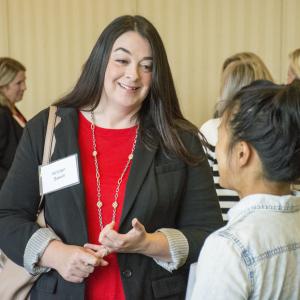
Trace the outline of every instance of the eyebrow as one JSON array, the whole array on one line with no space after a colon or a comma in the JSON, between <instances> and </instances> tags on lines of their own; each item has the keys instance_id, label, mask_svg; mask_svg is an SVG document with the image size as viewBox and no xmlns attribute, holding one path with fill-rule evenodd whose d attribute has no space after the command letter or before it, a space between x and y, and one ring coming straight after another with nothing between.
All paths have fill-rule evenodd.
<instances>
[{"instance_id":1,"label":"eyebrow","mask_svg":"<svg viewBox=\"0 0 300 300\"><path fill-rule=\"evenodd\" d=\"M120 50L130 55L132 55L132 53L128 50L122 47L119 47L113 51L116 52ZM141 60L153 60L153 57L149 56L150 57L145 57Z\"/></svg>"}]
</instances>

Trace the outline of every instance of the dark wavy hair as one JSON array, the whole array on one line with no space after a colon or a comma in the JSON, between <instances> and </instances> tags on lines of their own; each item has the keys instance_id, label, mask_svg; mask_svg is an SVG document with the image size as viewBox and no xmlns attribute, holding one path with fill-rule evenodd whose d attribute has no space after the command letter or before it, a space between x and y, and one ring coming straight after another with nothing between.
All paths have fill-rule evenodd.
<instances>
[{"instance_id":1,"label":"dark wavy hair","mask_svg":"<svg viewBox=\"0 0 300 300\"><path fill-rule=\"evenodd\" d=\"M292 183L298 181L300 177L300 80L296 80L288 85L278 85L268 81L259 80L254 82L237 93L225 109L226 121L229 126L231 133L231 139L230 150L239 141L243 140L250 144L256 151L259 156L263 166L263 170L265 178L271 181L280 182L288 182Z\"/></svg>"},{"instance_id":2,"label":"dark wavy hair","mask_svg":"<svg viewBox=\"0 0 300 300\"><path fill-rule=\"evenodd\" d=\"M125 15L113 20L104 30L101 34L84 66L81 74L73 90L55 104L61 107L73 107L79 109L93 110L99 104L103 88L105 73L113 45L117 38L128 31L133 31L137 32L148 41L151 47L153 59L152 81L149 93L143 103L138 115L140 126L140 133L142 141L147 148L152 149L155 144L155 137L158 136L164 149L167 154L175 154L187 162L193 164L197 163L204 159L204 155L195 155L189 152L185 147L181 137L181 132L192 132L198 139L198 128L184 118L181 111L166 53L164 46L159 34L155 28L148 20L141 16L133 16ZM144 125L150 121L154 127L154 129Z\"/></svg>"}]
</instances>

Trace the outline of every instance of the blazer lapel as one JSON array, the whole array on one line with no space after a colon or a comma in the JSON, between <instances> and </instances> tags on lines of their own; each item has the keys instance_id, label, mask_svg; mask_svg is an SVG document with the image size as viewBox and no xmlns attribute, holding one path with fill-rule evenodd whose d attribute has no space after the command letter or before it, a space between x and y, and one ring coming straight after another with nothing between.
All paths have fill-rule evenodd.
<instances>
[{"instance_id":1,"label":"blazer lapel","mask_svg":"<svg viewBox=\"0 0 300 300\"><path fill-rule=\"evenodd\" d=\"M78 154L78 158L79 162L78 164L79 170L80 183L76 185L69 187L73 199L76 203L78 207L81 222L84 229L84 239L87 240L87 230L85 212L85 198L83 184L82 172L79 154L78 135L78 113L76 109L72 108L58 108L57 114L61 119L59 123L54 130L54 134L56 141L53 157L55 159L65 158L66 157L73 154Z\"/></svg>"},{"instance_id":2,"label":"blazer lapel","mask_svg":"<svg viewBox=\"0 0 300 300\"><path fill-rule=\"evenodd\" d=\"M145 148L145 146L141 143L140 136L136 147L132 164L126 188L124 205L122 214L120 222L120 229L123 224L128 214L136 199L138 193L142 185L156 153L158 145L158 142L155 147L156 148L151 151Z\"/></svg>"}]
</instances>

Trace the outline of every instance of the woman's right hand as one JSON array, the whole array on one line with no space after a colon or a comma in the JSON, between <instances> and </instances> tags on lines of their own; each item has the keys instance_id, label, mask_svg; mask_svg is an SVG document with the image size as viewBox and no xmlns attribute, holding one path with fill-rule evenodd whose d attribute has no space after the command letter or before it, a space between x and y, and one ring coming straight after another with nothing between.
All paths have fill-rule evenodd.
<instances>
[{"instance_id":1,"label":"woman's right hand","mask_svg":"<svg viewBox=\"0 0 300 300\"><path fill-rule=\"evenodd\" d=\"M57 240L52 240L49 244L39 262L40 266L49 267L55 269L64 279L71 282L78 283L82 282L86 278L93 272L95 267L100 266L104 266L108 265L108 262L104 260L102 256L95 252L90 250L83 247L71 245L67 245L62 242Z\"/></svg>"}]
</instances>

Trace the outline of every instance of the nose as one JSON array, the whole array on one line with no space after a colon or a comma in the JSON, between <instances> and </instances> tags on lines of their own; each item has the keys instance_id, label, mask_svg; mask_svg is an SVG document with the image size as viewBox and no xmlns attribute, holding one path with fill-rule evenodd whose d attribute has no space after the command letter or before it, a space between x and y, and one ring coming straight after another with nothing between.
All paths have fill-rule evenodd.
<instances>
[{"instance_id":1,"label":"nose","mask_svg":"<svg viewBox=\"0 0 300 300\"><path fill-rule=\"evenodd\" d=\"M126 78L130 79L130 80L134 81L138 80L140 76L139 73L139 69L137 65L131 64L131 66L130 64L126 70Z\"/></svg>"},{"instance_id":2,"label":"nose","mask_svg":"<svg viewBox=\"0 0 300 300\"><path fill-rule=\"evenodd\" d=\"M25 91L27 88L26 82L23 82L22 86L21 87L22 91Z\"/></svg>"}]
</instances>

